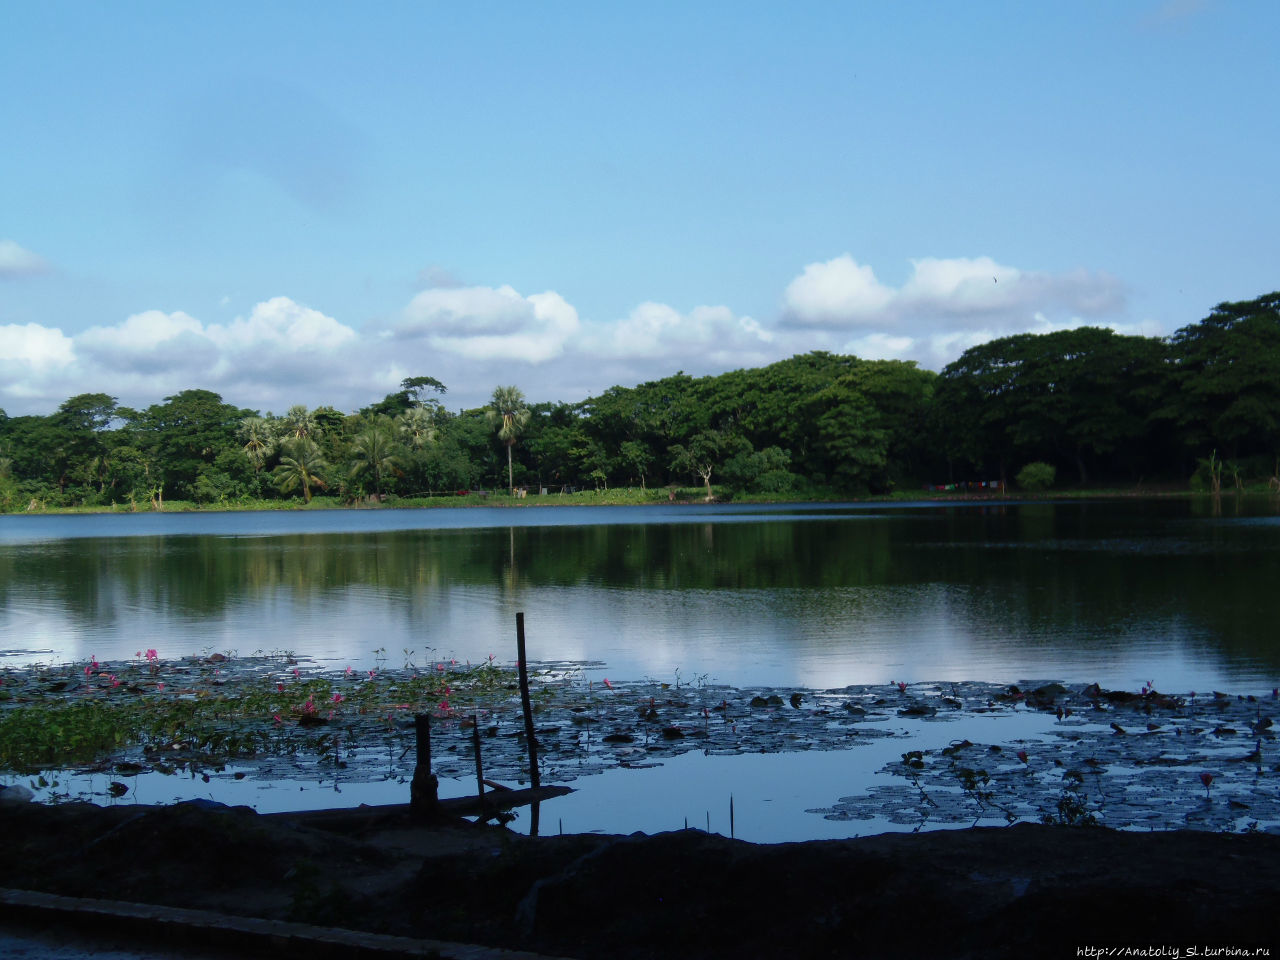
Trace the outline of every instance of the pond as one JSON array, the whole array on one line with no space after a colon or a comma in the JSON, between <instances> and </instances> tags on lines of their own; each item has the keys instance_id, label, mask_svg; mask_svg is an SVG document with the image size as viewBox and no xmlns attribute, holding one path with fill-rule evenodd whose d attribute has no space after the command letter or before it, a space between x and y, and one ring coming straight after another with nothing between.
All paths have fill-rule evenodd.
<instances>
[{"instance_id":1,"label":"pond","mask_svg":"<svg viewBox=\"0 0 1280 960\"><path fill-rule=\"evenodd\" d=\"M1227 500L1217 509L1210 500L608 507L580 507L0 517L0 667L131 658L152 647L165 659L212 652L290 651L321 669L371 669L514 660L514 613L525 612L531 660L576 663L580 682L825 690L974 682L1000 684L1053 681L1135 691L1147 684L1175 693L1212 690L1267 696L1280 678L1280 647L1273 627L1280 609L1280 510L1273 499ZM542 815L569 830L725 826L728 793L735 792L740 837L756 821L752 840L869 833L868 824L803 813L810 809L839 810L838 799L881 782L881 768L913 746L935 749L962 738L984 742L1045 734L1051 718L1007 715L997 732L985 716L929 725L889 714L882 725L896 735L850 751L703 757L689 751L646 770L616 770L574 782L582 789ZM371 784L348 784L342 797L283 784L277 779L253 786L259 807L404 800Z\"/></svg>"}]
</instances>

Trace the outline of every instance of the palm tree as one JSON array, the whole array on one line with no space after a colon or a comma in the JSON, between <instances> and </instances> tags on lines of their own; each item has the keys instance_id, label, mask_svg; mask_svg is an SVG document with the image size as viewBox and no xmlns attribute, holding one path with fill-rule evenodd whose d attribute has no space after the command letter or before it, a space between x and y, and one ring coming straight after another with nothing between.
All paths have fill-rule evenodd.
<instances>
[{"instance_id":1,"label":"palm tree","mask_svg":"<svg viewBox=\"0 0 1280 960\"><path fill-rule=\"evenodd\" d=\"M320 473L328 466L315 442L306 437L295 437L282 442L281 446L283 451L279 464L273 471L279 490L283 493L289 493L300 485L304 495L304 502L310 503L312 485L324 490L327 485Z\"/></svg>"},{"instance_id":2,"label":"palm tree","mask_svg":"<svg viewBox=\"0 0 1280 960\"><path fill-rule=\"evenodd\" d=\"M421 450L436 439L437 431L433 421L433 414L430 409L423 407L412 407L396 418L397 431L405 444L416 452Z\"/></svg>"},{"instance_id":3,"label":"palm tree","mask_svg":"<svg viewBox=\"0 0 1280 960\"><path fill-rule=\"evenodd\" d=\"M239 438L244 441L242 449L254 467L256 473L261 470L266 458L272 451L274 440L269 422L264 418L256 416L242 418L238 432Z\"/></svg>"},{"instance_id":4,"label":"palm tree","mask_svg":"<svg viewBox=\"0 0 1280 960\"><path fill-rule=\"evenodd\" d=\"M306 406L300 404L290 408L283 418L287 432L297 439L312 437L320 433L319 426L313 413L309 412Z\"/></svg>"},{"instance_id":5,"label":"palm tree","mask_svg":"<svg viewBox=\"0 0 1280 960\"><path fill-rule=\"evenodd\" d=\"M381 500L381 483L384 476L399 469L399 462L396 455L396 447L392 433L389 419L384 416L372 421L355 437L352 446L349 474L353 478L363 474L372 474L376 496Z\"/></svg>"},{"instance_id":6,"label":"palm tree","mask_svg":"<svg viewBox=\"0 0 1280 960\"><path fill-rule=\"evenodd\" d=\"M526 406L523 393L515 386L498 386L494 391L491 400L491 406L484 411L489 422L497 431L497 438L504 443L507 449L509 484L509 491L514 494L512 459L512 449L530 418L530 412Z\"/></svg>"}]
</instances>

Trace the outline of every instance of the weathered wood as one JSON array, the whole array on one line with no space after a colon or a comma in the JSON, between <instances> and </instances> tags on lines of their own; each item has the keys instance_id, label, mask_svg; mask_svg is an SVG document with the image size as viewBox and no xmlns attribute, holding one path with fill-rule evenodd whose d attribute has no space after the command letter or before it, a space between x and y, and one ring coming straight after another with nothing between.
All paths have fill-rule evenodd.
<instances>
[{"instance_id":1,"label":"weathered wood","mask_svg":"<svg viewBox=\"0 0 1280 960\"><path fill-rule=\"evenodd\" d=\"M416 764L410 787L410 806L414 816L421 819L430 819L440 815L438 796L438 779L431 772L430 718L428 714L416 714L414 720L416 743Z\"/></svg>"},{"instance_id":2,"label":"weathered wood","mask_svg":"<svg viewBox=\"0 0 1280 960\"><path fill-rule=\"evenodd\" d=\"M292 822L304 826L339 832L356 832L409 816L416 818L410 804L389 804L372 806L263 814L263 819ZM537 788L507 789L493 790L486 793L483 802L475 796L437 799L439 818L474 816L523 806L572 793L574 788L560 785L548 785Z\"/></svg>"},{"instance_id":3,"label":"weathered wood","mask_svg":"<svg viewBox=\"0 0 1280 960\"><path fill-rule=\"evenodd\" d=\"M478 721L478 714L473 714L472 735L477 785L477 797L484 807L485 781L483 772L482 749Z\"/></svg>"},{"instance_id":4,"label":"weathered wood","mask_svg":"<svg viewBox=\"0 0 1280 960\"><path fill-rule=\"evenodd\" d=\"M518 671L519 683L530 767L530 785L535 791L540 785L540 778L537 753L537 744L528 681L526 648L523 612L516 612ZM530 831L532 836L538 836L540 809L538 801L534 800L531 807Z\"/></svg>"}]
</instances>

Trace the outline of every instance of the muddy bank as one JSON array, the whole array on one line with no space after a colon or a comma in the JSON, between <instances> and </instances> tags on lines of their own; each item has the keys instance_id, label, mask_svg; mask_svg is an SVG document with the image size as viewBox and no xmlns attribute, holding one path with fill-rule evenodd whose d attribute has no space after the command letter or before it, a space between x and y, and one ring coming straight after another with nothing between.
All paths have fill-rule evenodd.
<instances>
[{"instance_id":1,"label":"muddy bank","mask_svg":"<svg viewBox=\"0 0 1280 960\"><path fill-rule=\"evenodd\" d=\"M1280 889L1280 837L1263 834L1236 835L1186 831L1142 833L1034 824L781 845L755 845L694 831L621 837L587 835L533 838L461 822L421 827L402 817L348 818L339 830L325 830L239 808L26 805L0 813L0 886L216 910L237 915L296 920L367 931L504 946L580 958L808 956L920 957L1071 956L1087 945L1273 945L1275 891Z\"/></svg>"}]
</instances>

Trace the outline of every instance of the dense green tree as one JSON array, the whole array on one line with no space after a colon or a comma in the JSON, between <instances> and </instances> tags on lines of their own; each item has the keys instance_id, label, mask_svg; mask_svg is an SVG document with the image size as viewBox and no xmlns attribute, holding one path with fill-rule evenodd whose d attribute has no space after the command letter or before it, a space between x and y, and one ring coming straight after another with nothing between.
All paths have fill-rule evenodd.
<instances>
[{"instance_id":1,"label":"dense green tree","mask_svg":"<svg viewBox=\"0 0 1280 960\"><path fill-rule=\"evenodd\" d=\"M152 479L160 485L162 493L187 497L193 496L196 479L203 467L211 464L222 451L237 444L237 432L243 419L254 414L224 403L218 393L194 388L166 398L164 403L153 405L130 419L122 438L140 450L152 465Z\"/></svg>"},{"instance_id":2,"label":"dense green tree","mask_svg":"<svg viewBox=\"0 0 1280 960\"><path fill-rule=\"evenodd\" d=\"M1280 291L1248 301L1221 303L1203 321L1177 330L1170 340L1176 388L1170 395L1170 407L1187 445L1202 455L1212 447L1231 459L1253 455L1275 456L1280 450Z\"/></svg>"},{"instance_id":3,"label":"dense green tree","mask_svg":"<svg viewBox=\"0 0 1280 960\"><path fill-rule=\"evenodd\" d=\"M1122 336L1104 328L1082 328L1045 334L1024 334L1002 338L971 348L943 371L937 401L943 406L952 449L976 464L995 464L1003 480L1014 461L1040 460L1071 464L1083 484L1090 479L1089 463L1129 445L1142 445L1156 415L1166 374L1163 344L1146 338Z\"/></svg>"}]
</instances>

